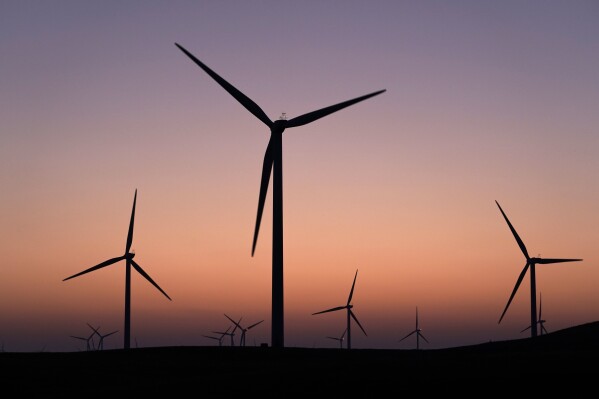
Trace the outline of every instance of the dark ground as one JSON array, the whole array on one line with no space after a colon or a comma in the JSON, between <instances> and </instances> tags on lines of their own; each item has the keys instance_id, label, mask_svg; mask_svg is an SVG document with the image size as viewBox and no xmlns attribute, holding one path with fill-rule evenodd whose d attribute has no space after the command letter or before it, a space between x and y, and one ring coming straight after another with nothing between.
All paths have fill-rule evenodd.
<instances>
[{"instance_id":1,"label":"dark ground","mask_svg":"<svg viewBox=\"0 0 599 399\"><path fill-rule=\"evenodd\" d=\"M21 397L123 397L123 393L133 394L136 399L145 393L150 397L189 397L276 396L295 397L349 394L353 397L398 397L413 393L429 397L432 391L452 397L456 394L481 397L519 396L528 391L537 396L543 393L566 393L566 398L579 397L589 390L585 396L598 397L595 387L599 381L599 321L559 331L541 337L437 350L356 350L287 348L283 350L254 347L241 348L221 347L170 347L68 353L0 353L0 393L4 398Z\"/></svg>"}]
</instances>

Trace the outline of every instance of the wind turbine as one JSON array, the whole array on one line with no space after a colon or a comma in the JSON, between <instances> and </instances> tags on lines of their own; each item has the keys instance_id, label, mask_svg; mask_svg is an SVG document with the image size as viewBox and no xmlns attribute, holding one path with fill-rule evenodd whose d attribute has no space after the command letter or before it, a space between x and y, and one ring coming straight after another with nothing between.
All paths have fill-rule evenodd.
<instances>
[{"instance_id":1,"label":"wind turbine","mask_svg":"<svg viewBox=\"0 0 599 399\"><path fill-rule=\"evenodd\" d=\"M230 336L231 344L231 346L234 346L234 339L233 339L235 334L234 334L237 327L234 328L232 332L229 332L230 328L229 326L225 332L213 331L212 332L216 334L221 334L220 340L219 342L219 346L221 346L221 342L225 335L226 336Z\"/></svg>"},{"instance_id":2,"label":"wind turbine","mask_svg":"<svg viewBox=\"0 0 599 399\"><path fill-rule=\"evenodd\" d=\"M418 307L416 307L416 329L411 332L399 341L400 342L404 340L414 334L416 334L417 351L419 348L419 339L420 337L424 339L428 344L429 342L424 336L421 332L423 330L419 328L418 309Z\"/></svg>"},{"instance_id":3,"label":"wind turbine","mask_svg":"<svg viewBox=\"0 0 599 399\"><path fill-rule=\"evenodd\" d=\"M100 334L99 331L100 327L96 328L95 328L88 323L86 324L93 330L95 335L99 336L99 342L97 347L96 350L104 350L104 339L118 332L118 330L112 332L104 335Z\"/></svg>"},{"instance_id":4,"label":"wind turbine","mask_svg":"<svg viewBox=\"0 0 599 399\"><path fill-rule=\"evenodd\" d=\"M96 333L96 329L92 327L89 323L85 323L92 329L92 332L89 337L85 338L84 337L74 336L71 335L70 337L76 339L86 341L86 351L96 350L95 342L94 342L93 338ZM90 344L91 341L91 346Z\"/></svg>"},{"instance_id":5,"label":"wind turbine","mask_svg":"<svg viewBox=\"0 0 599 399\"><path fill-rule=\"evenodd\" d=\"M346 309L347 311L347 326L346 330L347 334L347 349L351 349L351 319L352 317L366 336L367 334L355 315L352 310L353 306L351 303L358 271L357 269L356 272L348 299L346 305L337 307L314 313L311 315L315 315L330 312Z\"/></svg>"},{"instance_id":6,"label":"wind turbine","mask_svg":"<svg viewBox=\"0 0 599 399\"><path fill-rule=\"evenodd\" d=\"M272 308L271 343L273 347L284 347L284 306L283 283L283 202L282 179L282 134L286 128L302 126L352 105L387 91L382 90L298 116L289 120L283 118L272 122L262 109L253 101L199 60L179 44L174 44L250 112L266 125L270 130L271 136L264 157L256 222L252 247L252 257L255 250L266 196L270 178L271 170L273 170L273 211L272 276Z\"/></svg>"},{"instance_id":7,"label":"wind turbine","mask_svg":"<svg viewBox=\"0 0 599 399\"><path fill-rule=\"evenodd\" d=\"M213 333L218 334L220 334L220 337L209 336L207 335L202 335L203 337L215 340L217 340L219 344L219 347L222 346L222 341L225 336L228 335L228 331L229 331L231 327L228 327L226 331L224 332L217 332L213 331Z\"/></svg>"},{"instance_id":8,"label":"wind turbine","mask_svg":"<svg viewBox=\"0 0 599 399\"><path fill-rule=\"evenodd\" d=\"M247 331L255 327L263 322L265 320L262 320L258 322L253 324L246 328L244 328L240 325L241 319L240 317L239 322L236 322L227 315L225 313L225 315L229 320L235 324L236 328L239 328L241 331L241 335L240 339L239 346L244 346L245 348L246 342L246 335Z\"/></svg>"},{"instance_id":9,"label":"wind turbine","mask_svg":"<svg viewBox=\"0 0 599 399\"><path fill-rule=\"evenodd\" d=\"M530 269L531 318L531 337L537 337L536 293L536 289L535 268L536 264L547 264L569 262L582 261L582 259L569 259L545 258L530 257L524 244L499 204L497 201L495 201L517 242L526 259L526 263L519 277L503 312L497 324L500 324L509 307L528 269Z\"/></svg>"},{"instance_id":10,"label":"wind turbine","mask_svg":"<svg viewBox=\"0 0 599 399\"><path fill-rule=\"evenodd\" d=\"M90 351L91 350L90 345L90 339L92 338L87 338L76 336L72 336L72 335L69 337L76 339L84 341L86 341L86 351Z\"/></svg>"},{"instance_id":11,"label":"wind turbine","mask_svg":"<svg viewBox=\"0 0 599 399\"><path fill-rule=\"evenodd\" d=\"M547 321L542 319L542 297L540 292L539 309L538 319L536 323L540 326L540 333L541 337L544 333L548 335L548 332L544 326L544 323ZM530 326L521 331L521 333L526 331L532 327Z\"/></svg>"},{"instance_id":12,"label":"wind turbine","mask_svg":"<svg viewBox=\"0 0 599 399\"><path fill-rule=\"evenodd\" d=\"M88 269L64 279L63 281L65 281L79 276L105 267L113 264L122 260L126 261L125 303L124 340L124 349L130 349L130 313L131 291L131 266L133 268L153 285L171 301L171 298L154 281L133 259L135 254L130 252L133 236L133 235L137 190L136 188L135 192L130 222L127 239L125 253L124 255L110 259Z\"/></svg>"},{"instance_id":13,"label":"wind turbine","mask_svg":"<svg viewBox=\"0 0 599 399\"><path fill-rule=\"evenodd\" d=\"M340 349L342 349L343 345L344 338L347 331L347 329L345 329L343 333L340 337L335 337L327 336L326 338L333 340L339 341Z\"/></svg>"}]
</instances>

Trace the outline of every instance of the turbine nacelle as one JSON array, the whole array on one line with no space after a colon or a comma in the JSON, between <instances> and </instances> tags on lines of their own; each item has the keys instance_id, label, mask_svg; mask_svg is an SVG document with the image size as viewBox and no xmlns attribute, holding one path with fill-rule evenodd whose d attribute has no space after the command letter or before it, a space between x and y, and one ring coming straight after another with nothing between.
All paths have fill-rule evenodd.
<instances>
[{"instance_id":1,"label":"turbine nacelle","mask_svg":"<svg viewBox=\"0 0 599 399\"><path fill-rule=\"evenodd\" d=\"M129 252L125 254L125 259L130 260L131 260L135 257L135 253L133 252Z\"/></svg>"},{"instance_id":2,"label":"turbine nacelle","mask_svg":"<svg viewBox=\"0 0 599 399\"><path fill-rule=\"evenodd\" d=\"M283 133L283 131L287 128L288 120L284 119L280 119L273 122L270 128L271 129L271 133Z\"/></svg>"}]
</instances>

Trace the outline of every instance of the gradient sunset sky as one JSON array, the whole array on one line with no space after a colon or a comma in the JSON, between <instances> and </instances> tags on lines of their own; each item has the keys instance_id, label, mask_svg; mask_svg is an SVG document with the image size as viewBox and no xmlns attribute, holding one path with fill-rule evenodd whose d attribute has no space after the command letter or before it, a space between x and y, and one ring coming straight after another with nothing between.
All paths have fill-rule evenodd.
<instances>
[{"instance_id":1,"label":"gradient sunset sky","mask_svg":"<svg viewBox=\"0 0 599 399\"><path fill-rule=\"evenodd\" d=\"M250 256L263 157L269 137L269 130L173 45L178 42L256 102L274 120L284 111L289 118L381 89L388 92L283 135L286 346L335 347L337 343L324 337L340 335L346 327L344 312L310 316L314 312L345 304L355 271L359 268L353 308L369 336L353 330L353 348L413 348L413 340L397 341L413 329L415 306L420 308L420 325L431 349L527 336L519 331L529 325L529 280L527 276L501 325L496 324L525 261L494 201L498 200L533 256L583 258L584 262L537 266L537 292L542 292L544 324L549 331L599 320L599 3L595 1L542 1L126 1L0 1L0 340L9 351L72 351L81 346L68 336L88 334L86 322L120 332L106 341L106 348L122 347L124 287L124 262L64 283L61 279L123 253L134 192L138 188L134 241L135 259L173 299L171 303L135 272L132 284L132 344L143 346L214 345L200 335L229 327L223 313L247 322L266 321L248 333L247 344L270 342L271 248L271 190L255 256Z\"/></svg>"}]
</instances>

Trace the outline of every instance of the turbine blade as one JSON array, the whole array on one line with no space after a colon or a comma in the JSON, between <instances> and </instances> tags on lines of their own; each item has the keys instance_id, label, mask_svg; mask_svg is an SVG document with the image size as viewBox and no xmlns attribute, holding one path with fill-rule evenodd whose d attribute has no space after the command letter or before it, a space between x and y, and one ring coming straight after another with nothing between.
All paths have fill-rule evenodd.
<instances>
[{"instance_id":1,"label":"turbine blade","mask_svg":"<svg viewBox=\"0 0 599 399\"><path fill-rule=\"evenodd\" d=\"M353 312L353 311L350 310L350 315L355 321L358 325L365 335L366 337L367 335L367 333L366 332Z\"/></svg>"},{"instance_id":2,"label":"turbine blade","mask_svg":"<svg viewBox=\"0 0 599 399\"><path fill-rule=\"evenodd\" d=\"M548 332L546 328L545 329L544 325L541 326L542 330L546 333L544 334L548 334Z\"/></svg>"},{"instance_id":3,"label":"turbine blade","mask_svg":"<svg viewBox=\"0 0 599 399\"><path fill-rule=\"evenodd\" d=\"M418 334L421 338L425 340L425 342L429 343L429 342L424 336L421 332L418 332Z\"/></svg>"},{"instance_id":4,"label":"turbine blade","mask_svg":"<svg viewBox=\"0 0 599 399\"><path fill-rule=\"evenodd\" d=\"M124 259L125 259L125 256L121 256L119 257L110 259L90 268L85 270L81 272L66 278L62 280L65 281L93 271L97 270L115 263Z\"/></svg>"},{"instance_id":5,"label":"turbine blade","mask_svg":"<svg viewBox=\"0 0 599 399\"><path fill-rule=\"evenodd\" d=\"M347 328L346 328L343 333L341 337L340 336L340 340L343 340L344 337L347 332Z\"/></svg>"},{"instance_id":6,"label":"turbine blade","mask_svg":"<svg viewBox=\"0 0 599 399\"><path fill-rule=\"evenodd\" d=\"M133 266L137 271L139 273L145 278L170 300L172 301L172 300L165 291L161 289L161 288L144 270L132 259L131 258L131 262Z\"/></svg>"},{"instance_id":7,"label":"turbine blade","mask_svg":"<svg viewBox=\"0 0 599 399\"><path fill-rule=\"evenodd\" d=\"M252 257L254 254L258 237L265 202L269 184L271 171L273 167L274 157L274 151L272 147L272 139L270 139L264 157L261 181L260 188L258 208L252 247Z\"/></svg>"},{"instance_id":8,"label":"turbine blade","mask_svg":"<svg viewBox=\"0 0 599 399\"><path fill-rule=\"evenodd\" d=\"M399 342L400 342L406 339L418 331L416 330L415 330L411 332L407 335L398 341Z\"/></svg>"},{"instance_id":9,"label":"turbine blade","mask_svg":"<svg viewBox=\"0 0 599 399\"><path fill-rule=\"evenodd\" d=\"M346 309L348 307L346 306L339 306L341 307L337 307L333 308L318 312L311 314L314 315L330 312Z\"/></svg>"},{"instance_id":10,"label":"turbine blade","mask_svg":"<svg viewBox=\"0 0 599 399\"><path fill-rule=\"evenodd\" d=\"M204 335L202 335L203 337L215 340L220 340L220 338L210 336Z\"/></svg>"},{"instance_id":11,"label":"turbine blade","mask_svg":"<svg viewBox=\"0 0 599 399\"><path fill-rule=\"evenodd\" d=\"M334 340L339 341L339 338L337 338L328 336L325 338L328 338Z\"/></svg>"},{"instance_id":12,"label":"turbine blade","mask_svg":"<svg viewBox=\"0 0 599 399\"><path fill-rule=\"evenodd\" d=\"M530 326L529 326L524 329L520 331L522 333L530 329L532 327Z\"/></svg>"},{"instance_id":13,"label":"turbine blade","mask_svg":"<svg viewBox=\"0 0 599 399\"><path fill-rule=\"evenodd\" d=\"M175 43L176 46L182 51L211 77L232 96L251 113L259 119L269 127L273 126L273 123L259 106L244 94L204 64L179 44Z\"/></svg>"},{"instance_id":14,"label":"turbine blade","mask_svg":"<svg viewBox=\"0 0 599 399\"><path fill-rule=\"evenodd\" d=\"M351 290L348 298L347 305L348 307L350 304L351 300L353 296L354 289L357 276L358 272L358 270L356 270L355 276L353 281Z\"/></svg>"},{"instance_id":15,"label":"turbine blade","mask_svg":"<svg viewBox=\"0 0 599 399\"><path fill-rule=\"evenodd\" d=\"M523 242L512 225L508 218L497 201L495 201L501 212L508 225L516 240L519 246L528 261L530 259L529 255L525 246Z\"/></svg>"},{"instance_id":16,"label":"turbine blade","mask_svg":"<svg viewBox=\"0 0 599 399\"><path fill-rule=\"evenodd\" d=\"M288 128L301 126L312 122L323 117L347 107L372 97L382 93L387 90L380 90L375 92L350 100L330 106L314 111L307 113L297 117L293 118L287 122L286 127Z\"/></svg>"},{"instance_id":17,"label":"turbine blade","mask_svg":"<svg viewBox=\"0 0 599 399\"><path fill-rule=\"evenodd\" d=\"M529 263L527 262L519 277L513 290L506 306L498 322L498 324L501 322L511 303L528 269L529 265Z\"/></svg>"},{"instance_id":18,"label":"turbine blade","mask_svg":"<svg viewBox=\"0 0 599 399\"><path fill-rule=\"evenodd\" d=\"M89 323L85 323L94 331L94 333L101 337L101 335L98 330L99 330L100 327L96 328L95 328L91 325Z\"/></svg>"},{"instance_id":19,"label":"turbine blade","mask_svg":"<svg viewBox=\"0 0 599 399\"><path fill-rule=\"evenodd\" d=\"M137 188L135 191L134 199L131 216L130 222L127 239L126 249L125 253L128 253L131 247L133 236L134 225L135 211L136 204Z\"/></svg>"},{"instance_id":20,"label":"turbine blade","mask_svg":"<svg viewBox=\"0 0 599 399\"><path fill-rule=\"evenodd\" d=\"M247 327L247 330L249 330L258 325L262 323L263 322L265 321L263 320L262 320L258 322L251 325L252 326Z\"/></svg>"},{"instance_id":21,"label":"turbine blade","mask_svg":"<svg viewBox=\"0 0 599 399\"><path fill-rule=\"evenodd\" d=\"M103 338L105 338L114 334L118 333L119 331L117 330L115 331L114 331L103 336Z\"/></svg>"},{"instance_id":22,"label":"turbine blade","mask_svg":"<svg viewBox=\"0 0 599 399\"><path fill-rule=\"evenodd\" d=\"M231 322L235 324L235 329L234 327L233 334L238 327L241 330L243 330L239 323L241 320L241 317L239 321L239 322L235 322L232 318L231 319L228 315L224 314L226 318L228 318Z\"/></svg>"},{"instance_id":23,"label":"turbine blade","mask_svg":"<svg viewBox=\"0 0 599 399\"><path fill-rule=\"evenodd\" d=\"M542 295L540 292L539 297L539 313L538 317L539 321L542 320Z\"/></svg>"},{"instance_id":24,"label":"turbine blade","mask_svg":"<svg viewBox=\"0 0 599 399\"><path fill-rule=\"evenodd\" d=\"M416 307L416 330L418 330L419 321L418 318L418 307Z\"/></svg>"},{"instance_id":25,"label":"turbine blade","mask_svg":"<svg viewBox=\"0 0 599 399\"><path fill-rule=\"evenodd\" d=\"M69 336L72 338L76 339L83 340L87 341L87 338L80 337L76 336Z\"/></svg>"},{"instance_id":26,"label":"turbine blade","mask_svg":"<svg viewBox=\"0 0 599 399\"><path fill-rule=\"evenodd\" d=\"M550 264L555 263L572 262L581 261L584 259L561 259L549 258L545 259L541 258L542 259L538 259L536 263L539 264Z\"/></svg>"}]
</instances>

